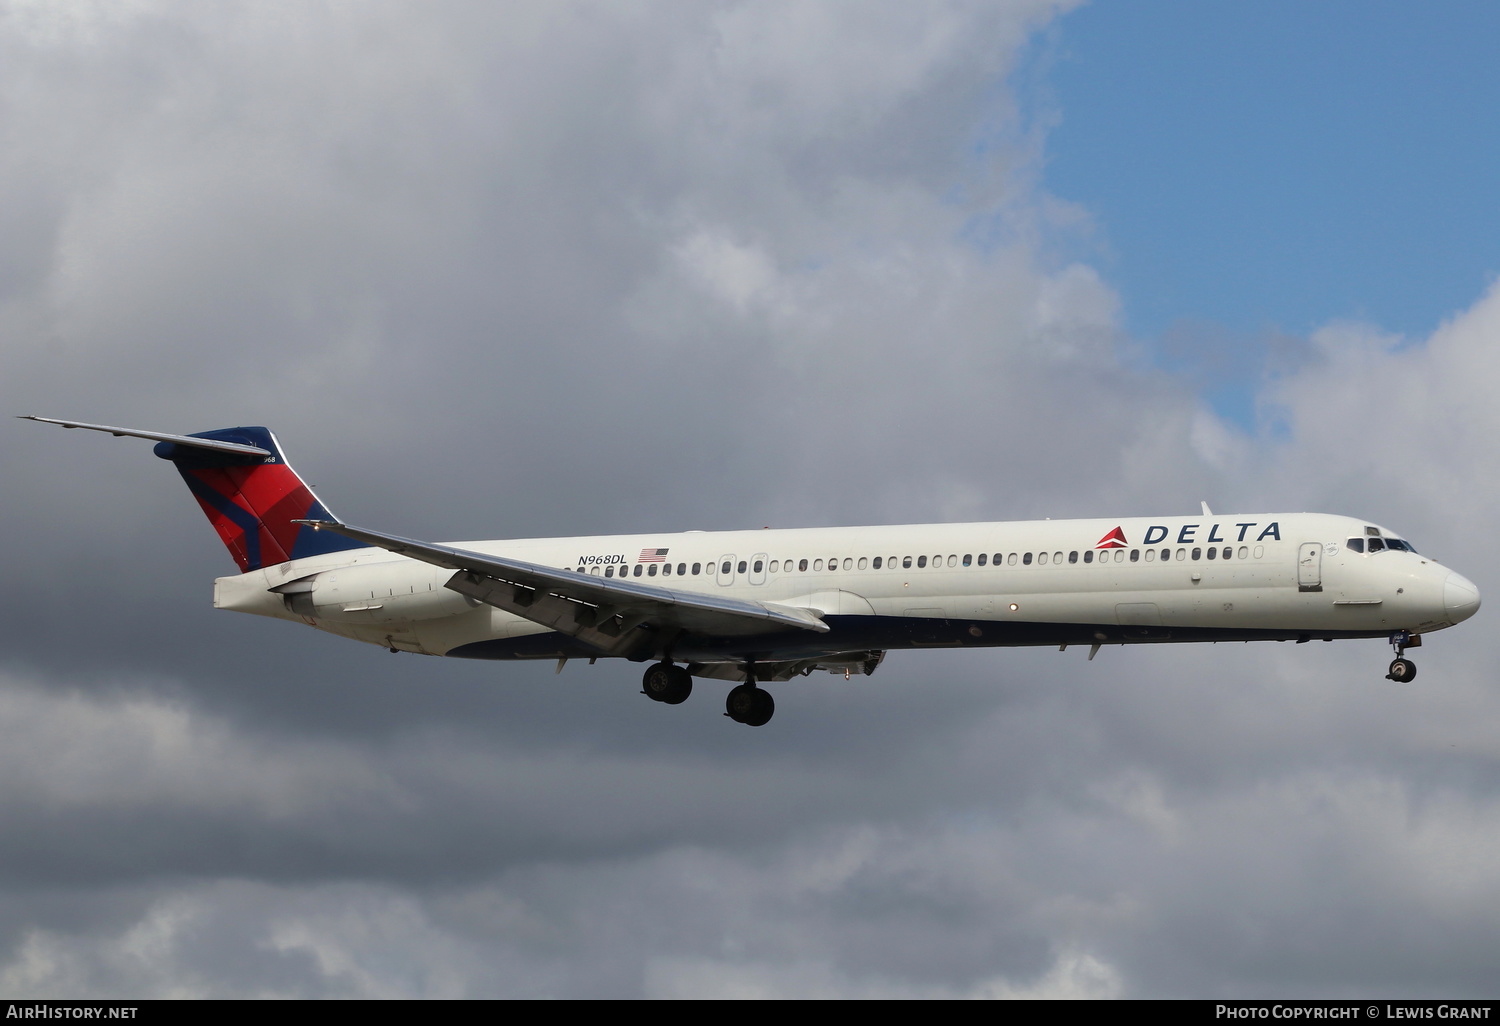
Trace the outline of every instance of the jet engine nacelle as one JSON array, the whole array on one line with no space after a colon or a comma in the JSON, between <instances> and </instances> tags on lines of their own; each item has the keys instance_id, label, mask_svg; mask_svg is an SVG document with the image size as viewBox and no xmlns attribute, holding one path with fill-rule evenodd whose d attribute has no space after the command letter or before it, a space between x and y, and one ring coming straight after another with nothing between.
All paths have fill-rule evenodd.
<instances>
[{"instance_id":1,"label":"jet engine nacelle","mask_svg":"<svg viewBox=\"0 0 1500 1026\"><path fill-rule=\"evenodd\" d=\"M424 567L414 567L409 579L393 574L390 564L369 564L327 571L273 588L289 611L301 617L322 622L360 624L408 623L448 617L463 613L475 605L475 601L442 586L447 574L434 575Z\"/></svg>"}]
</instances>

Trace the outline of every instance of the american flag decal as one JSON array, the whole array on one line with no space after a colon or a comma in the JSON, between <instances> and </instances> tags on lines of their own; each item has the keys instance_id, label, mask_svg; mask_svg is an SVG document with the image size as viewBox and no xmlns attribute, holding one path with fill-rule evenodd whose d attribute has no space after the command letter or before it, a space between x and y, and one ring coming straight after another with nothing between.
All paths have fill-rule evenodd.
<instances>
[{"instance_id":1,"label":"american flag decal","mask_svg":"<svg viewBox=\"0 0 1500 1026\"><path fill-rule=\"evenodd\" d=\"M666 548L646 548L641 550L637 561L643 563L658 562L663 562L670 550Z\"/></svg>"}]
</instances>

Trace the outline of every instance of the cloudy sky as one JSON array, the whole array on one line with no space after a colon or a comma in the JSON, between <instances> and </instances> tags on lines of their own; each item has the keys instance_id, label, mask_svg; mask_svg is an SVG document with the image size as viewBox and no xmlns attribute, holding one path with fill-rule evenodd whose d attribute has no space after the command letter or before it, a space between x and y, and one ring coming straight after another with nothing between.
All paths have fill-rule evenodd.
<instances>
[{"instance_id":1,"label":"cloudy sky","mask_svg":"<svg viewBox=\"0 0 1500 1026\"><path fill-rule=\"evenodd\" d=\"M1484 540L1500 486L1500 290L1500 67L1492 58L1500 14L1478 5L961 2L359 3L0 0L0 410L178 431L269 424L328 505L352 523L428 538L1182 513L1198 509L1342 511L1390 526L1494 593L1500 559ZM1413 685L1391 685L1383 642L1057 651L894 653L870 679L811 678L778 686L776 721L755 731L727 722L713 687L678 708L645 701L636 665L483 664L418 658L210 608L211 579L235 569L178 480L144 443L7 421L0 439L4 645L0 654L0 994L7 996L1493 996L1500 969L1500 644L1480 617L1428 641Z\"/></svg>"}]
</instances>

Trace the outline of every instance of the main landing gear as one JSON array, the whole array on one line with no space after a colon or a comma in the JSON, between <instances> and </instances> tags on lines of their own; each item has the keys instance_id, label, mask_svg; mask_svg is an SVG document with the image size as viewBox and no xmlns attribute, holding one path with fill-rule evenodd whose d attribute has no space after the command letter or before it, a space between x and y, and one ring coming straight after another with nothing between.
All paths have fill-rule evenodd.
<instances>
[{"instance_id":1,"label":"main landing gear","mask_svg":"<svg viewBox=\"0 0 1500 1026\"><path fill-rule=\"evenodd\" d=\"M1400 683L1408 683L1415 678L1417 670L1415 663L1403 655L1407 646L1420 643L1420 638L1414 639L1408 632L1400 631L1391 636L1390 641L1396 657L1390 664L1387 679Z\"/></svg>"},{"instance_id":2,"label":"main landing gear","mask_svg":"<svg viewBox=\"0 0 1500 1026\"><path fill-rule=\"evenodd\" d=\"M686 669L665 661L650 665L643 673L642 692L654 701L674 705L684 702L691 695L693 684L692 677ZM752 673L745 683L731 689L726 700L726 715L736 722L759 727L770 721L774 713L774 701L769 693L756 686Z\"/></svg>"},{"instance_id":3,"label":"main landing gear","mask_svg":"<svg viewBox=\"0 0 1500 1026\"><path fill-rule=\"evenodd\" d=\"M648 667L643 676L643 693L653 700L672 705L681 704L690 696L692 689L692 678L688 671L669 662L661 662Z\"/></svg>"},{"instance_id":4,"label":"main landing gear","mask_svg":"<svg viewBox=\"0 0 1500 1026\"><path fill-rule=\"evenodd\" d=\"M732 689L726 699L726 715L737 722L752 726L761 726L770 721L774 713L774 701L770 693L756 686L751 677L747 682Z\"/></svg>"}]
</instances>

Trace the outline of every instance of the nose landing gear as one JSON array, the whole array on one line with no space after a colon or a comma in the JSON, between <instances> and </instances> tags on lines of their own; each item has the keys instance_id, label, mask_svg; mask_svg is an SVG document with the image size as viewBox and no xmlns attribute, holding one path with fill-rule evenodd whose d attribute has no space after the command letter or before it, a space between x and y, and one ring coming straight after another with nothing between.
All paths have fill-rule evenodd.
<instances>
[{"instance_id":1,"label":"nose landing gear","mask_svg":"<svg viewBox=\"0 0 1500 1026\"><path fill-rule=\"evenodd\" d=\"M1386 678L1401 683L1408 683L1416 677L1416 666L1410 659L1396 658L1391 663Z\"/></svg>"},{"instance_id":2,"label":"nose landing gear","mask_svg":"<svg viewBox=\"0 0 1500 1026\"><path fill-rule=\"evenodd\" d=\"M1413 661L1404 657L1404 652L1407 647L1420 644L1420 638L1413 638L1407 631L1400 631L1391 635L1390 641L1396 656L1390 664L1387 679L1400 683L1408 683L1416 677L1417 668Z\"/></svg>"}]
</instances>

